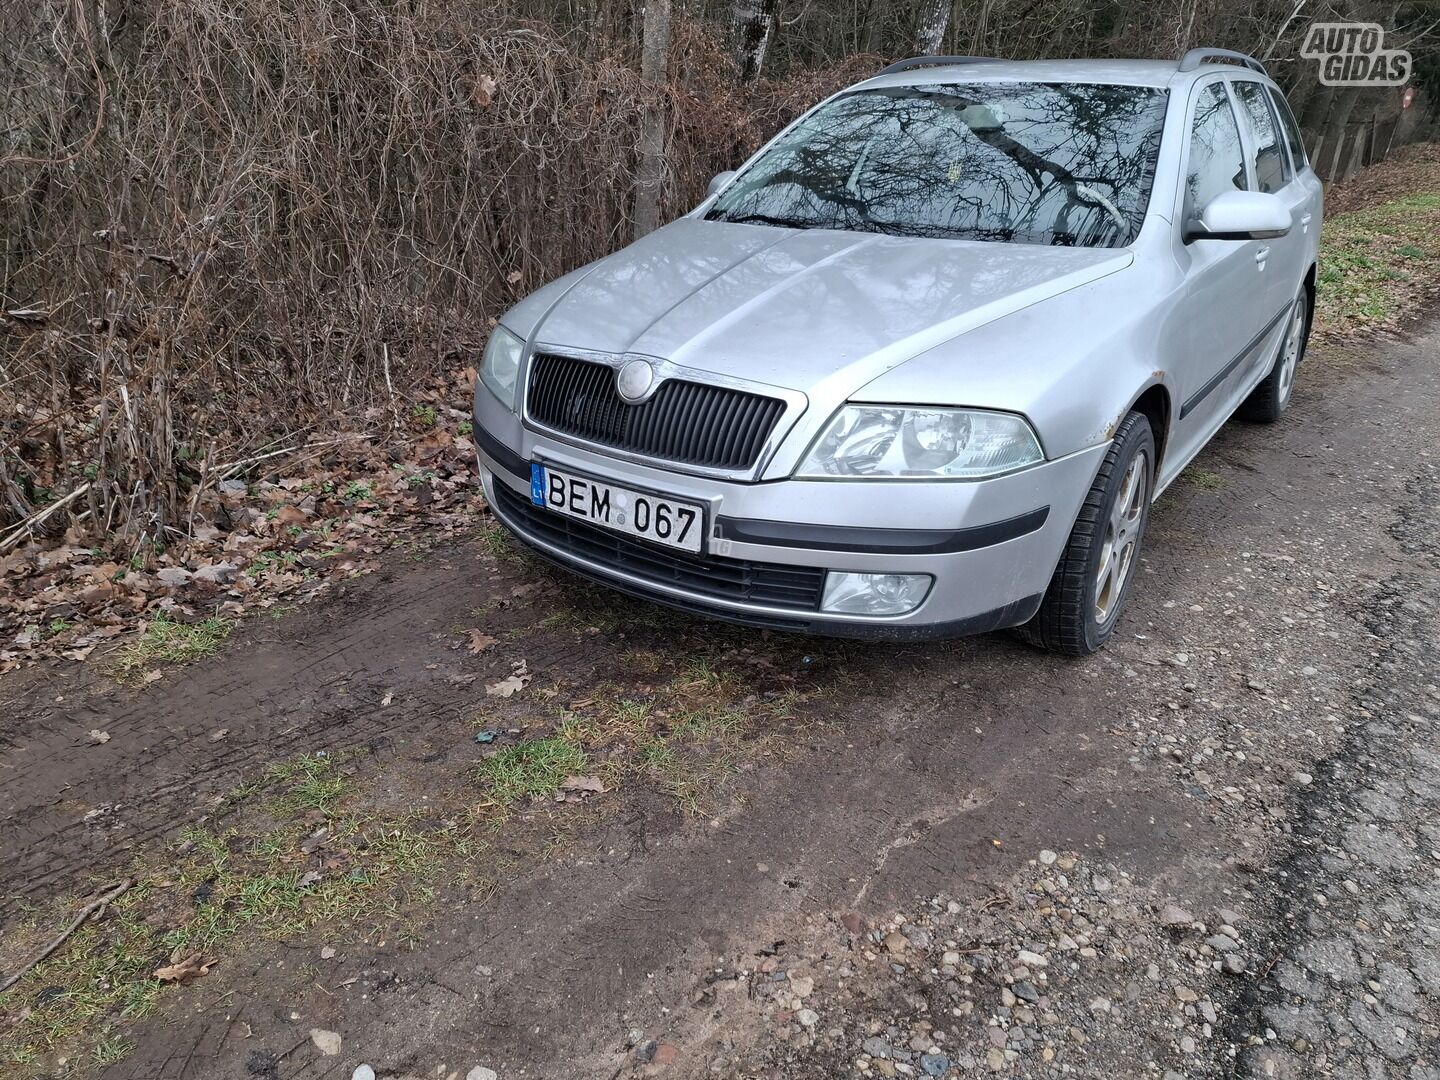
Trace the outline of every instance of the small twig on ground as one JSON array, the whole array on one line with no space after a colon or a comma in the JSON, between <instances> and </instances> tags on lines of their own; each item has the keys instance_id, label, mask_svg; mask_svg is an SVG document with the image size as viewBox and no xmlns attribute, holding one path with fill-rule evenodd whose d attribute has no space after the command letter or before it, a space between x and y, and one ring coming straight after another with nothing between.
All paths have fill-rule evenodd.
<instances>
[{"instance_id":1,"label":"small twig on ground","mask_svg":"<svg viewBox=\"0 0 1440 1080\"><path fill-rule=\"evenodd\" d=\"M72 502L89 490L91 484L87 482L79 486L62 498L37 511L23 520L8 534L0 542L0 553L17 544L26 533L44 521L56 511Z\"/></svg>"},{"instance_id":2,"label":"small twig on ground","mask_svg":"<svg viewBox=\"0 0 1440 1080\"><path fill-rule=\"evenodd\" d=\"M391 376L389 358L388 343L382 343L382 367L389 399L390 409L392 416L392 428L398 428L400 424L398 409L396 403L395 392Z\"/></svg>"},{"instance_id":3,"label":"small twig on ground","mask_svg":"<svg viewBox=\"0 0 1440 1080\"><path fill-rule=\"evenodd\" d=\"M64 931L54 939L33 959L23 966L14 974L0 984L0 994L6 992L26 974L48 958L66 942L80 926L92 917L104 912L110 903L132 887L133 879L126 878L109 891L86 905Z\"/></svg>"},{"instance_id":4,"label":"small twig on ground","mask_svg":"<svg viewBox=\"0 0 1440 1080\"><path fill-rule=\"evenodd\" d=\"M350 434L340 438L296 445L242 459L216 468L214 474L217 482L230 478L247 468L268 459L303 450L310 450L338 445L353 441L365 441L375 437L370 434Z\"/></svg>"}]
</instances>

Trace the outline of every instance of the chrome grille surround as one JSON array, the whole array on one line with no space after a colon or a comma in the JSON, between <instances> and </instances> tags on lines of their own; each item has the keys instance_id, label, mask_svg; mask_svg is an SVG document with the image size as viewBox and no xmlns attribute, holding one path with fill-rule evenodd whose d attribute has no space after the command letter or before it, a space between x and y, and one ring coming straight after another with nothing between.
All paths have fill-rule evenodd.
<instances>
[{"instance_id":1,"label":"chrome grille surround","mask_svg":"<svg viewBox=\"0 0 1440 1080\"><path fill-rule=\"evenodd\" d=\"M611 354L536 344L526 358L521 419L526 425L570 443L627 460L657 465L682 473L745 480L757 478L809 402L803 393L689 368L643 354ZM536 384L536 375L553 376L555 366L577 363L605 367L603 386L591 379L589 389L599 388L614 401L587 403L603 430L593 435L564 424L556 412L558 395L576 388ZM603 438L605 428L613 433L617 422L615 410L646 410L669 403L669 423L697 423L697 429L675 442L655 438L658 428L642 419L629 421L645 438ZM655 371L654 385L639 405L623 402L614 386L617 371L636 358L647 361ZM689 402L675 402L673 395L686 394ZM659 434L674 437L675 430ZM730 430L738 421L740 431Z\"/></svg>"}]
</instances>

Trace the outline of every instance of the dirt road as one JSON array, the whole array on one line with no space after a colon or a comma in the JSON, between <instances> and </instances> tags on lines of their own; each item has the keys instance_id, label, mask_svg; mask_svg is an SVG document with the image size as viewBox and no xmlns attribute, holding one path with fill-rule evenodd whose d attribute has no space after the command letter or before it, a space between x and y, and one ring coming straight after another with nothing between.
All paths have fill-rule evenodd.
<instances>
[{"instance_id":1,"label":"dirt road","mask_svg":"<svg viewBox=\"0 0 1440 1080\"><path fill-rule=\"evenodd\" d=\"M222 653L139 691L96 674L16 678L0 695L4 716L0 887L15 911L171 860L181 829L218 819L234 792L273 763L320 751L342 756L356 803L375 816L420 808L456 836L477 821L481 842L427 847L431 878L396 910L234 939L211 974L164 993L152 1015L116 1028L132 1046L102 1069L107 1078L350 1076L364 1062L380 1075L513 1077L967 1075L1440 1077L1440 696L1435 663L1440 592L1440 326L1405 341L1311 355L1286 420L1271 428L1231 424L1157 507L1130 610L1107 652L1077 663L1033 652L1003 636L904 648L769 639L669 616L633 621L630 603L554 582L549 572L495 553L487 537L403 561L317 605L242 626ZM559 709L584 717L591 697L647 701L699 662L749 724L722 767L692 769L685 784L634 781L581 802L524 804L504 818L465 817L484 798L475 733L547 731ZM523 659L530 682L511 698L485 694ZM477 626L498 643L475 653L464 643ZM311 1029L340 1036L339 1053L326 1054Z\"/></svg>"}]
</instances>

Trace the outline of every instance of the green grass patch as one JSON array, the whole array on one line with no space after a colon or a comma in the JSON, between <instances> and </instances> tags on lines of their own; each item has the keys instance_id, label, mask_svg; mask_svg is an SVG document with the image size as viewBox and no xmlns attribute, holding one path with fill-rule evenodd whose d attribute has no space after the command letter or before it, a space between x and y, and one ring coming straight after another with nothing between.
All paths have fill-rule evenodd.
<instances>
[{"instance_id":1,"label":"green grass patch","mask_svg":"<svg viewBox=\"0 0 1440 1080\"><path fill-rule=\"evenodd\" d=\"M127 1040L106 1033L101 1039L94 1049L92 1056L96 1065L102 1067L117 1063L122 1060L132 1052L135 1045Z\"/></svg>"},{"instance_id":2,"label":"green grass patch","mask_svg":"<svg viewBox=\"0 0 1440 1080\"><path fill-rule=\"evenodd\" d=\"M1221 474L1196 465L1190 465L1182 474L1182 478L1193 486L1208 490L1219 490L1226 486L1226 481Z\"/></svg>"},{"instance_id":3,"label":"green grass patch","mask_svg":"<svg viewBox=\"0 0 1440 1080\"><path fill-rule=\"evenodd\" d=\"M281 813L296 815L314 810L330 816L339 800L347 793L348 786L346 778L336 773L338 760L334 754L309 754L291 761L274 764L266 773L267 782L283 784L287 789L279 798L276 805Z\"/></svg>"},{"instance_id":4,"label":"green grass patch","mask_svg":"<svg viewBox=\"0 0 1440 1080\"><path fill-rule=\"evenodd\" d=\"M693 729L685 731L677 729L667 735L650 737L642 741L637 748L635 763L637 771L675 801L683 812L698 816L705 808L705 796L716 788L736 767L738 756L734 748L723 741L706 745L696 745L693 738Z\"/></svg>"},{"instance_id":5,"label":"green grass patch","mask_svg":"<svg viewBox=\"0 0 1440 1080\"><path fill-rule=\"evenodd\" d=\"M558 792L566 777L584 771L589 761L584 749L569 739L557 735L527 741L503 748L482 762L479 767L480 779L488 786L491 800L500 807L507 808L528 797L549 797Z\"/></svg>"},{"instance_id":6,"label":"green grass patch","mask_svg":"<svg viewBox=\"0 0 1440 1080\"><path fill-rule=\"evenodd\" d=\"M115 671L121 678L132 679L160 664L182 664L213 655L229 636L233 628L233 621L219 617L210 617L194 623L182 623L167 614L158 614L148 625L138 638L119 650L115 663Z\"/></svg>"},{"instance_id":7,"label":"green grass patch","mask_svg":"<svg viewBox=\"0 0 1440 1080\"><path fill-rule=\"evenodd\" d=\"M1344 335L1372 328L1394 328L1423 291L1440 283L1440 192L1422 192L1394 201L1330 218L1324 223L1317 280L1316 329L1323 334Z\"/></svg>"},{"instance_id":8,"label":"green grass patch","mask_svg":"<svg viewBox=\"0 0 1440 1080\"><path fill-rule=\"evenodd\" d=\"M502 524L492 519L477 529L476 537L481 547L489 554L528 574L550 576L546 564L517 541Z\"/></svg>"}]
</instances>

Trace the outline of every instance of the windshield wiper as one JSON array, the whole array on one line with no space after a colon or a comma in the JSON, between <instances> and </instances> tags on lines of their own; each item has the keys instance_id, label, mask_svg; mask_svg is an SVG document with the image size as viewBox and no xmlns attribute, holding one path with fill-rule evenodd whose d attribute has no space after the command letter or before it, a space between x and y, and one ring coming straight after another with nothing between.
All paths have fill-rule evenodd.
<instances>
[{"instance_id":1,"label":"windshield wiper","mask_svg":"<svg viewBox=\"0 0 1440 1080\"><path fill-rule=\"evenodd\" d=\"M713 211L706 217L711 220L718 220L734 223L761 223L783 228L804 229L815 227L815 223L757 212L751 212L739 214L730 214L718 211Z\"/></svg>"}]
</instances>

